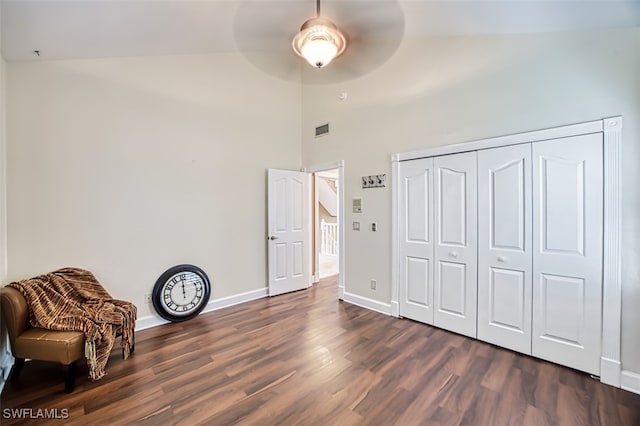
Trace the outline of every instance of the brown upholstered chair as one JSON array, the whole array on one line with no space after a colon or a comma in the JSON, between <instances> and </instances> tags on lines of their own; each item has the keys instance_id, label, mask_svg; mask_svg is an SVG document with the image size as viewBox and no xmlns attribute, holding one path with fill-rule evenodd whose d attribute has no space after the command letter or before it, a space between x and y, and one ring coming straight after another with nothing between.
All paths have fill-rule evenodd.
<instances>
[{"instance_id":1,"label":"brown upholstered chair","mask_svg":"<svg viewBox=\"0 0 640 426\"><path fill-rule=\"evenodd\" d=\"M32 327L29 323L29 316L27 302L20 292L10 287L2 287L0 291L0 296L3 320L7 327L12 353L16 360L11 375L11 380L16 381L24 364L25 358L44 361L58 362L69 367L65 376L65 390L68 394L73 391L76 362L84 358L84 333L77 331L54 331Z\"/></svg>"}]
</instances>

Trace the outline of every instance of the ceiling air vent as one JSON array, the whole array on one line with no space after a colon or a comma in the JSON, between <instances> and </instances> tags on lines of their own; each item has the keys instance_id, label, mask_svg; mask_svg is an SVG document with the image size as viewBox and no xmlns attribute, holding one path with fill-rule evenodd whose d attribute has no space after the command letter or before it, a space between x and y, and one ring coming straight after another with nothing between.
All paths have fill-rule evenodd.
<instances>
[{"instance_id":1,"label":"ceiling air vent","mask_svg":"<svg viewBox=\"0 0 640 426\"><path fill-rule=\"evenodd\" d=\"M329 134L329 123L326 123L315 128L315 136L316 138L319 137Z\"/></svg>"}]
</instances>

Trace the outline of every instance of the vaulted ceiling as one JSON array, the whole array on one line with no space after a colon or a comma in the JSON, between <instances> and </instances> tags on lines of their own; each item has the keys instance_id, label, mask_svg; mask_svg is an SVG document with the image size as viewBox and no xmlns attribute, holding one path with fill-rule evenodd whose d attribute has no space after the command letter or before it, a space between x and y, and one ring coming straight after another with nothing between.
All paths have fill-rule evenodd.
<instances>
[{"instance_id":1,"label":"vaulted ceiling","mask_svg":"<svg viewBox=\"0 0 640 426\"><path fill-rule=\"evenodd\" d=\"M301 60L291 50L291 40L305 20L315 15L315 0L106 0L2 0L0 5L2 55L8 61L18 61L218 53L242 53L256 66L280 78L287 79L299 78ZM530 1L508 0L501 1L359 0L325 0L321 3L323 15L333 20L347 36L348 49L330 70L321 74L326 81L339 81L363 74L385 62L394 52L403 40L434 35L514 34L631 27L640 27L640 1Z\"/></svg>"},{"instance_id":2,"label":"vaulted ceiling","mask_svg":"<svg viewBox=\"0 0 640 426\"><path fill-rule=\"evenodd\" d=\"M290 49L290 41L303 21L315 14L315 0L268 0L246 1L239 0L111 1L87 0L59 1L3 0L2 5L2 48L5 59L11 61L35 59L33 51L40 50L41 58L58 59L222 52L249 48L244 31L253 33L255 49ZM640 2L601 1L597 2L573 1L451 1L327 0L322 2L322 12L347 30L372 32L384 25L385 19L406 37L429 34L463 34L514 33L590 29L640 25ZM284 46L274 45L270 38L283 40Z\"/></svg>"}]
</instances>

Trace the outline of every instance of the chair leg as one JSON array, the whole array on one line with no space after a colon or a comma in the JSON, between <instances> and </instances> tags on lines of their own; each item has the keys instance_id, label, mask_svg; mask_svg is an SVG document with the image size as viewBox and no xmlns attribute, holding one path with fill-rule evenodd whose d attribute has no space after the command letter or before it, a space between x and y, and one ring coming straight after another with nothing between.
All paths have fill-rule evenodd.
<instances>
[{"instance_id":1,"label":"chair leg","mask_svg":"<svg viewBox=\"0 0 640 426\"><path fill-rule=\"evenodd\" d=\"M15 361L14 365L11 371L11 376L10 380L14 382L17 381L21 371L24 365L25 359L23 358L16 358Z\"/></svg>"},{"instance_id":2,"label":"chair leg","mask_svg":"<svg viewBox=\"0 0 640 426\"><path fill-rule=\"evenodd\" d=\"M67 371L65 375L65 392L68 393L72 393L74 389L75 385L75 375L76 365L77 361L75 361L68 365Z\"/></svg>"}]
</instances>

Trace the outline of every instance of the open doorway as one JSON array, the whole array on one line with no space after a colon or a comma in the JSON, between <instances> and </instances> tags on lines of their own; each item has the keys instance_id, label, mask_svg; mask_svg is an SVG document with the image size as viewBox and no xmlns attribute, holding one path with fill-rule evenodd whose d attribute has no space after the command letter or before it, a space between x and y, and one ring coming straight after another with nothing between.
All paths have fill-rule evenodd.
<instances>
[{"instance_id":1,"label":"open doorway","mask_svg":"<svg viewBox=\"0 0 640 426\"><path fill-rule=\"evenodd\" d=\"M317 172L313 174L316 199L315 198L314 209L316 221L315 228L315 249L317 261L317 274L319 279L335 275L339 273L338 262L338 251L339 247L338 232L338 221L339 217L338 204L338 192L340 183L337 169L330 170Z\"/></svg>"},{"instance_id":2,"label":"open doorway","mask_svg":"<svg viewBox=\"0 0 640 426\"><path fill-rule=\"evenodd\" d=\"M342 187L344 172L344 161L305 169L311 174L311 206L310 210L312 234L311 253L311 270L314 283L326 278L333 277L338 284L338 297L343 300L344 290L344 230L343 226L344 210L344 192Z\"/></svg>"}]
</instances>

